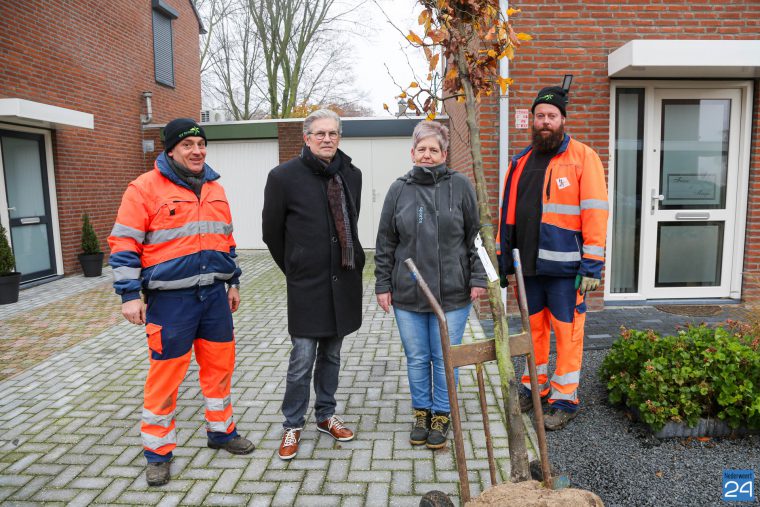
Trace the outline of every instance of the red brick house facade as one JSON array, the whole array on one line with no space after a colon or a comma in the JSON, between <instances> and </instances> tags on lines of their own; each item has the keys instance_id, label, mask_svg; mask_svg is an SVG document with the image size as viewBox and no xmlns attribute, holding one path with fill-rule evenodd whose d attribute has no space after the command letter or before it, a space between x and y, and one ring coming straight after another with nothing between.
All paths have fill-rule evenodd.
<instances>
[{"instance_id":1,"label":"red brick house facade","mask_svg":"<svg viewBox=\"0 0 760 507\"><path fill-rule=\"evenodd\" d=\"M598 152L607 171L610 199L610 220L604 290L593 294L593 306L634 302L679 299L760 301L760 45L760 2L750 0L709 2L703 1L648 0L613 2L607 0L587 1L530 0L509 5L522 11L513 21L518 30L533 34L534 40L522 46L509 66L509 76L515 80L507 99L494 94L481 102L479 119L483 132L484 158L494 220L498 217L498 195L508 160L530 143L529 130L516 128L515 111L529 109L538 88L562 84L563 75L572 74L566 131ZM463 106L449 103L446 110L452 125L452 167L467 173L470 165Z\"/></svg>"},{"instance_id":2,"label":"red brick house facade","mask_svg":"<svg viewBox=\"0 0 760 507\"><path fill-rule=\"evenodd\" d=\"M89 213L103 249L127 183L144 171L145 161L154 159L161 145L154 143L154 151L142 148L146 123L162 124L178 116L197 118L201 107L200 72L198 35L203 29L192 0L158 0L82 2L49 2L42 0L20 2L0 2L0 135L5 185L0 191L0 220L8 229L9 220L19 271L25 272L26 281L79 272L77 256L80 252L81 214ZM151 92L152 118L147 118L145 92ZM31 259L40 248L49 248L50 254ZM4 210L19 201L29 209ZM24 222L35 222L36 228L23 229ZM39 197L36 207L27 203ZM39 144L39 158L34 146Z\"/></svg>"}]
</instances>

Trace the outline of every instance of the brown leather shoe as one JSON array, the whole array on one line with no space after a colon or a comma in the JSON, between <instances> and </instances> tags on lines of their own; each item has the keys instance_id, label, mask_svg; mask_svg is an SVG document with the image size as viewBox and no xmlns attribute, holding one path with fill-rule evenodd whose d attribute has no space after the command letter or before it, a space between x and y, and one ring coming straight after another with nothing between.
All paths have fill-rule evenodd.
<instances>
[{"instance_id":1,"label":"brown leather shoe","mask_svg":"<svg viewBox=\"0 0 760 507\"><path fill-rule=\"evenodd\" d=\"M333 415L332 417L317 424L317 429L320 431L328 434L338 441L349 441L353 439L355 435L351 430L344 426L344 422L337 416Z\"/></svg>"},{"instance_id":2,"label":"brown leather shoe","mask_svg":"<svg viewBox=\"0 0 760 507\"><path fill-rule=\"evenodd\" d=\"M279 449L279 457L284 460L289 460L295 457L298 451L298 449L302 428L286 428Z\"/></svg>"}]
</instances>

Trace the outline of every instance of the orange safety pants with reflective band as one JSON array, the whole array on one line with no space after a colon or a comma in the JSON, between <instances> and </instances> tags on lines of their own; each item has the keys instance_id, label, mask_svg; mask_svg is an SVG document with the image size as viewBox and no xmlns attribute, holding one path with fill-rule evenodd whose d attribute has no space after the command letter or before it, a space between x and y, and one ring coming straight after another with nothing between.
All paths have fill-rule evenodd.
<instances>
[{"instance_id":1,"label":"orange safety pants with reflective band","mask_svg":"<svg viewBox=\"0 0 760 507\"><path fill-rule=\"evenodd\" d=\"M148 299L146 334L150 351L150 366L145 386L141 433L146 456L149 461L161 461L169 457L176 446L175 413L178 389L187 372L194 349L199 368L200 383L206 406L205 415L209 438L221 443L237 435L230 395L232 374L234 370L235 350L231 315L224 285L216 285L188 290L152 292Z\"/></svg>"},{"instance_id":2,"label":"orange safety pants with reflective band","mask_svg":"<svg viewBox=\"0 0 760 507\"><path fill-rule=\"evenodd\" d=\"M536 276L525 277L526 291L531 330L541 396L545 396L551 391L549 403L560 401L576 406L579 402L577 394L581 370L586 307L584 297L574 288L575 278ZM549 383L548 362L550 350L550 335L552 328L555 334L557 358L556 367ZM527 363L520 382L530 390L530 380Z\"/></svg>"}]
</instances>

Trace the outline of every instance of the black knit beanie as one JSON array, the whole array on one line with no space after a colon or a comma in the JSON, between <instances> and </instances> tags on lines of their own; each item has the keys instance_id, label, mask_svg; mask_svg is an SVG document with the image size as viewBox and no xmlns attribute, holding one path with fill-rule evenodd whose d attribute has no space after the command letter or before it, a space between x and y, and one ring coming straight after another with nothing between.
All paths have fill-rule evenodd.
<instances>
[{"instance_id":1,"label":"black knit beanie","mask_svg":"<svg viewBox=\"0 0 760 507\"><path fill-rule=\"evenodd\" d=\"M553 86L549 87L546 87L540 90L532 105L531 112L533 112L538 104L544 103L554 105L559 109L563 116L566 116L566 106L568 102L567 92L561 86Z\"/></svg>"},{"instance_id":2,"label":"black knit beanie","mask_svg":"<svg viewBox=\"0 0 760 507\"><path fill-rule=\"evenodd\" d=\"M189 118L179 118L171 121L164 128L164 150L167 154L184 138L190 136L196 136L201 137L206 141L206 136L202 127L196 122Z\"/></svg>"}]
</instances>

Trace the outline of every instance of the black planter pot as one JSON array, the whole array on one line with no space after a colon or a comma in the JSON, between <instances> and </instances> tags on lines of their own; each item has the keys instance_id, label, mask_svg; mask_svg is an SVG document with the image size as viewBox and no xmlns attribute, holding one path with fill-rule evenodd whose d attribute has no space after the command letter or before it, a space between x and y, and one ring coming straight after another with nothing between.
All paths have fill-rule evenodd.
<instances>
[{"instance_id":1,"label":"black planter pot","mask_svg":"<svg viewBox=\"0 0 760 507\"><path fill-rule=\"evenodd\" d=\"M103 252L95 254L79 254L79 260L85 277L99 277L102 273L104 253Z\"/></svg>"},{"instance_id":2,"label":"black planter pot","mask_svg":"<svg viewBox=\"0 0 760 507\"><path fill-rule=\"evenodd\" d=\"M5 276L0 276L0 304L8 304L15 303L18 301L21 273L15 272Z\"/></svg>"}]
</instances>

